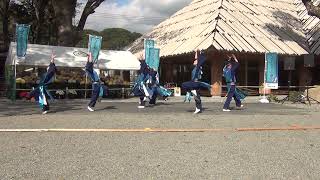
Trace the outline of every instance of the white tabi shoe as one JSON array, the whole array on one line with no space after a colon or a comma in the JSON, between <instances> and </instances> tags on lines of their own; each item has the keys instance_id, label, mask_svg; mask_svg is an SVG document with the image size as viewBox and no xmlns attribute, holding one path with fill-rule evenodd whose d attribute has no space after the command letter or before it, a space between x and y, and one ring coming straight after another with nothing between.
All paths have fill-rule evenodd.
<instances>
[{"instance_id":1,"label":"white tabi shoe","mask_svg":"<svg viewBox=\"0 0 320 180\"><path fill-rule=\"evenodd\" d=\"M48 111L43 111L42 114L44 115L48 113Z\"/></svg>"},{"instance_id":2,"label":"white tabi shoe","mask_svg":"<svg viewBox=\"0 0 320 180\"><path fill-rule=\"evenodd\" d=\"M146 108L144 107L146 106L141 106L141 105L137 107L140 109Z\"/></svg>"},{"instance_id":3,"label":"white tabi shoe","mask_svg":"<svg viewBox=\"0 0 320 180\"><path fill-rule=\"evenodd\" d=\"M195 96L197 96L197 94L196 90L192 90L191 93Z\"/></svg>"},{"instance_id":4,"label":"white tabi shoe","mask_svg":"<svg viewBox=\"0 0 320 180\"><path fill-rule=\"evenodd\" d=\"M242 105L238 106L235 108L240 109L244 108L244 105Z\"/></svg>"},{"instance_id":5,"label":"white tabi shoe","mask_svg":"<svg viewBox=\"0 0 320 180\"><path fill-rule=\"evenodd\" d=\"M201 109L196 108L196 111L195 109L194 114L197 114L201 112Z\"/></svg>"},{"instance_id":6,"label":"white tabi shoe","mask_svg":"<svg viewBox=\"0 0 320 180\"><path fill-rule=\"evenodd\" d=\"M223 109L223 112L230 112L232 110L228 109Z\"/></svg>"},{"instance_id":7,"label":"white tabi shoe","mask_svg":"<svg viewBox=\"0 0 320 180\"><path fill-rule=\"evenodd\" d=\"M89 106L87 107L90 112L93 112L95 110L93 109Z\"/></svg>"}]
</instances>

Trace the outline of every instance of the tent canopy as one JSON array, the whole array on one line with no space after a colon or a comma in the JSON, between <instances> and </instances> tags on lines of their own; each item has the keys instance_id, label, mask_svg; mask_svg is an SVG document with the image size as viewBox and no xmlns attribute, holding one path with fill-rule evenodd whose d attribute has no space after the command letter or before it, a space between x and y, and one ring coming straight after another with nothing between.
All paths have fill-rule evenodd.
<instances>
[{"instance_id":1,"label":"tent canopy","mask_svg":"<svg viewBox=\"0 0 320 180\"><path fill-rule=\"evenodd\" d=\"M7 65L13 65L16 63L17 65L36 66L46 66L49 64L51 57L51 52L54 51L56 56L55 61L56 66L65 67L78 67L82 68L85 67L87 61L87 57L75 56L74 54L78 51L87 52L88 50L84 48L71 47L53 46L33 44L28 44L27 54L24 60L16 58L16 43L11 43L9 51L6 62ZM138 70L140 67L140 63L136 57L131 52L127 51L117 51L101 50L100 53L97 68L101 69L110 70Z\"/></svg>"}]
</instances>

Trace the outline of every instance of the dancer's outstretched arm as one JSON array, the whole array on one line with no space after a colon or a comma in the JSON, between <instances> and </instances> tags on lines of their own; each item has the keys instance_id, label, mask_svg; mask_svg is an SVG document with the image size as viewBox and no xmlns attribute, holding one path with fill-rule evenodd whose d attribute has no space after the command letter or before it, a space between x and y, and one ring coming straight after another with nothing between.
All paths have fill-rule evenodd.
<instances>
[{"instance_id":1,"label":"dancer's outstretched arm","mask_svg":"<svg viewBox=\"0 0 320 180\"><path fill-rule=\"evenodd\" d=\"M88 73L93 73L93 66L92 57L91 53L89 53L87 63L85 69L86 67L86 71L90 72Z\"/></svg>"},{"instance_id":2,"label":"dancer's outstretched arm","mask_svg":"<svg viewBox=\"0 0 320 180\"><path fill-rule=\"evenodd\" d=\"M51 55L50 63L47 69L47 72L44 79L43 80L43 84L45 84L50 83L52 79L56 72L55 59L56 56L53 51Z\"/></svg>"},{"instance_id":3,"label":"dancer's outstretched arm","mask_svg":"<svg viewBox=\"0 0 320 180\"><path fill-rule=\"evenodd\" d=\"M235 71L240 65L239 61L238 60L234 54L232 54L232 56L235 62L233 66L232 67L232 71Z\"/></svg>"}]
</instances>

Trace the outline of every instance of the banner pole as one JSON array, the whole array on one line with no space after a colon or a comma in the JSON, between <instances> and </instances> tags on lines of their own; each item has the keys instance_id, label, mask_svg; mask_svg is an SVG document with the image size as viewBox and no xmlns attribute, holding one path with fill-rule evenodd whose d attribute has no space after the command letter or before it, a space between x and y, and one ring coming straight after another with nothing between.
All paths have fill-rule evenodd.
<instances>
[{"instance_id":1,"label":"banner pole","mask_svg":"<svg viewBox=\"0 0 320 180\"><path fill-rule=\"evenodd\" d=\"M266 75L267 67L266 69L267 65L267 55L265 52L265 57L264 72L264 77L263 92L263 96L261 100L260 98L260 102L263 103L269 103L269 101L266 97Z\"/></svg>"},{"instance_id":2,"label":"banner pole","mask_svg":"<svg viewBox=\"0 0 320 180\"><path fill-rule=\"evenodd\" d=\"M18 46L17 35L18 37L17 32L18 34L17 29L18 25L16 22L16 31L15 35L16 49L16 53L14 57L14 75L13 86L12 101L15 102L16 100L16 72L17 74L16 67L16 61L18 57L17 55L18 51L17 50Z\"/></svg>"},{"instance_id":3,"label":"banner pole","mask_svg":"<svg viewBox=\"0 0 320 180\"><path fill-rule=\"evenodd\" d=\"M264 89L263 87L264 91L263 97L265 100L266 95L265 97L266 93L266 70L267 68L266 67L267 63L266 56L265 54L265 59L264 72L264 84L263 85Z\"/></svg>"}]
</instances>

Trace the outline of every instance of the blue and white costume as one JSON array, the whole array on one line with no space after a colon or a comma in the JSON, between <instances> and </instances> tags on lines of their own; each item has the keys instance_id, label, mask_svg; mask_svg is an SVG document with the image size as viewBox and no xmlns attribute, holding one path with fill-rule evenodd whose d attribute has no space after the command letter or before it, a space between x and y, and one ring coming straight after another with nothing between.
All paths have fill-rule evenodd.
<instances>
[{"instance_id":1,"label":"blue and white costume","mask_svg":"<svg viewBox=\"0 0 320 180\"><path fill-rule=\"evenodd\" d=\"M193 67L191 81L186 82L182 83L182 88L186 90L187 93L186 94L185 101L191 101L191 97L193 94L196 104L196 109L195 113L198 113L202 111L202 107L200 95L200 90L203 89L211 89L211 85L204 82L198 81L201 79L202 69L202 65L204 64L205 60L205 55L202 53L200 53L198 57L198 61L194 68Z\"/></svg>"},{"instance_id":2,"label":"blue and white costume","mask_svg":"<svg viewBox=\"0 0 320 180\"><path fill-rule=\"evenodd\" d=\"M149 104L155 104L157 96L159 95L163 97L167 97L171 95L171 92L160 85L159 82L158 73L154 70L150 68L149 67L145 62L146 61L141 61L139 73L138 77L132 90L132 92L135 96L139 96L140 98L140 104L139 108L143 108L145 106L145 102L148 97L150 100Z\"/></svg>"},{"instance_id":3,"label":"blue and white costume","mask_svg":"<svg viewBox=\"0 0 320 180\"><path fill-rule=\"evenodd\" d=\"M107 95L107 87L101 84L99 76L95 70L94 72L93 65L95 63L88 61L86 65L85 70L90 78L91 78L92 84L92 92L91 99L88 105L88 109L91 111L93 111L92 108L95 107L96 102L99 97L104 97L102 96Z\"/></svg>"},{"instance_id":4,"label":"blue and white costume","mask_svg":"<svg viewBox=\"0 0 320 180\"><path fill-rule=\"evenodd\" d=\"M156 104L156 100L158 95L164 98L165 99L170 96L171 96L172 92L168 90L162 86L160 85L159 80L158 73L156 71L152 70L149 73L150 80L150 84L148 84L148 86L151 91L151 98L149 104Z\"/></svg>"},{"instance_id":5,"label":"blue and white costume","mask_svg":"<svg viewBox=\"0 0 320 180\"><path fill-rule=\"evenodd\" d=\"M45 74L43 79L40 82L39 86L35 89L29 93L29 97L35 97L38 101L41 108L44 113L46 113L49 109L49 103L47 97L49 97L52 101L53 99L53 98L49 91L48 92L47 87L53 80L53 78L56 72L56 68L55 64L51 62L47 69L47 73Z\"/></svg>"},{"instance_id":6,"label":"blue and white costume","mask_svg":"<svg viewBox=\"0 0 320 180\"><path fill-rule=\"evenodd\" d=\"M233 62L235 63L228 62L223 69L223 77L225 78L227 85L227 90L228 90L227 94L227 98L225 103L223 109L228 111L230 107L229 108L232 98L234 98L237 107L241 107L241 100L243 100L246 96L246 94L242 91L240 89L236 88L236 75L235 77L236 71L240 66L239 62Z\"/></svg>"}]
</instances>

